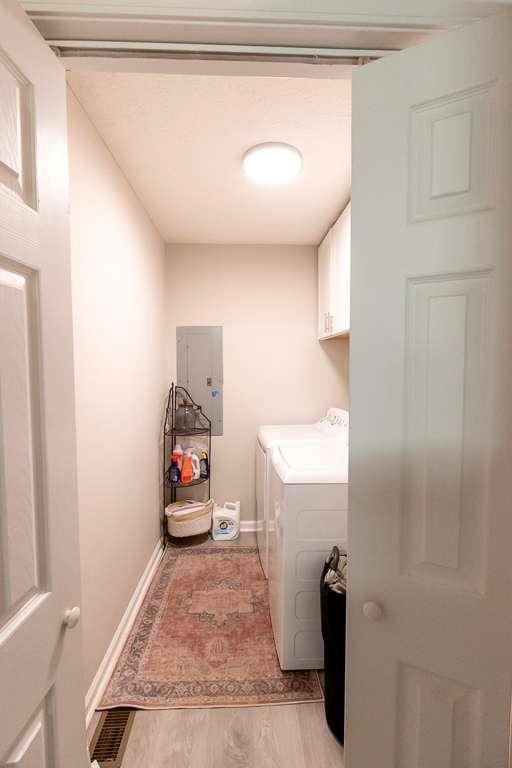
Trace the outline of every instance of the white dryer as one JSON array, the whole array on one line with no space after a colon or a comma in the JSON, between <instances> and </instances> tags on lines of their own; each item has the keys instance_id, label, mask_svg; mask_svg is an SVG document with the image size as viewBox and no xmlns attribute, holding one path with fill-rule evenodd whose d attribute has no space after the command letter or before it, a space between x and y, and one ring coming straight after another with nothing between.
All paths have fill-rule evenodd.
<instances>
[{"instance_id":1,"label":"white dryer","mask_svg":"<svg viewBox=\"0 0 512 768\"><path fill-rule=\"evenodd\" d=\"M271 451L278 444L289 441L320 440L340 439L348 443L349 411L332 407L321 420L313 424L299 425L275 425L261 426L258 431L256 445L256 508L257 542L261 563L265 576L268 577L268 538L269 534L268 525L269 520Z\"/></svg>"},{"instance_id":2,"label":"white dryer","mask_svg":"<svg viewBox=\"0 0 512 768\"><path fill-rule=\"evenodd\" d=\"M320 619L320 578L324 562L334 544L346 550L347 544L348 479L348 446L345 440L297 441L283 443L272 450L269 534L269 589L271 620L281 669L318 669L323 667L323 647Z\"/></svg>"}]
</instances>

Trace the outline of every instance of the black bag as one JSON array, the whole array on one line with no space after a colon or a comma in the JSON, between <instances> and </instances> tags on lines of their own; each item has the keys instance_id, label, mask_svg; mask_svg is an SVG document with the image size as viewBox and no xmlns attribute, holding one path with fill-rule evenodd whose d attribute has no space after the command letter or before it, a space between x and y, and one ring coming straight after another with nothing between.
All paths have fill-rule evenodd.
<instances>
[{"instance_id":1,"label":"black bag","mask_svg":"<svg viewBox=\"0 0 512 768\"><path fill-rule=\"evenodd\" d=\"M321 608L321 626L324 643L325 695L325 712L328 725L331 731L342 745L344 741L345 689L345 659L346 591L338 592L333 590L325 580L327 573L331 570L337 571L340 554L338 548L334 547L323 569L320 588Z\"/></svg>"}]
</instances>

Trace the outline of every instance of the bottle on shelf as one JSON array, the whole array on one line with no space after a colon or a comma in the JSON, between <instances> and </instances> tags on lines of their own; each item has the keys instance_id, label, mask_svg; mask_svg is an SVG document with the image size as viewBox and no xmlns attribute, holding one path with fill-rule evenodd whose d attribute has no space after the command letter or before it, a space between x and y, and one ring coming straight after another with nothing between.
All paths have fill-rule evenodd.
<instances>
[{"instance_id":1,"label":"bottle on shelf","mask_svg":"<svg viewBox=\"0 0 512 768\"><path fill-rule=\"evenodd\" d=\"M203 450L201 453L200 464L200 477L203 479L208 479L209 475L209 465L208 456L207 452Z\"/></svg>"},{"instance_id":2,"label":"bottle on shelf","mask_svg":"<svg viewBox=\"0 0 512 768\"><path fill-rule=\"evenodd\" d=\"M194 406L190 404L186 404L184 408L184 426L186 430L194 430L196 423L196 415Z\"/></svg>"},{"instance_id":3,"label":"bottle on shelf","mask_svg":"<svg viewBox=\"0 0 512 768\"><path fill-rule=\"evenodd\" d=\"M174 452L171 455L171 464L168 471L169 477L169 481L174 484L180 483L181 479L181 473L178 462L180 457L178 453Z\"/></svg>"},{"instance_id":4,"label":"bottle on shelf","mask_svg":"<svg viewBox=\"0 0 512 768\"><path fill-rule=\"evenodd\" d=\"M194 409L194 428L197 430L204 429L204 420L202 416L201 406L195 404L193 407Z\"/></svg>"},{"instance_id":5,"label":"bottle on shelf","mask_svg":"<svg viewBox=\"0 0 512 768\"><path fill-rule=\"evenodd\" d=\"M180 444L176 444L173 450L173 454L177 456L176 460L181 474L182 469L182 465L184 452L182 447Z\"/></svg>"},{"instance_id":6,"label":"bottle on shelf","mask_svg":"<svg viewBox=\"0 0 512 768\"><path fill-rule=\"evenodd\" d=\"M191 451L187 450L184 454L182 459L181 480L181 484L188 484L192 482L194 478L194 468L193 464Z\"/></svg>"},{"instance_id":7,"label":"bottle on shelf","mask_svg":"<svg viewBox=\"0 0 512 768\"><path fill-rule=\"evenodd\" d=\"M195 452L191 450L190 452L194 474L193 479L197 481L200 477L200 461L198 456Z\"/></svg>"},{"instance_id":8,"label":"bottle on shelf","mask_svg":"<svg viewBox=\"0 0 512 768\"><path fill-rule=\"evenodd\" d=\"M175 420L175 427L180 430L185 429L186 413L187 407L185 401L182 400L178 401L178 399L176 403Z\"/></svg>"}]
</instances>

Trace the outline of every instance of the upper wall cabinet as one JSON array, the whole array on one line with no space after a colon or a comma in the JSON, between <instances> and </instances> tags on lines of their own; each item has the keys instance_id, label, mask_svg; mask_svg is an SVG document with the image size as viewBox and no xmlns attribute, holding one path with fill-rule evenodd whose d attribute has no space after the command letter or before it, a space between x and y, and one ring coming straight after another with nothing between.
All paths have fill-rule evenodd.
<instances>
[{"instance_id":1,"label":"upper wall cabinet","mask_svg":"<svg viewBox=\"0 0 512 768\"><path fill-rule=\"evenodd\" d=\"M323 339L348 335L350 330L350 299L351 209L349 203L339 218L327 234L318 249L318 338Z\"/></svg>"}]
</instances>

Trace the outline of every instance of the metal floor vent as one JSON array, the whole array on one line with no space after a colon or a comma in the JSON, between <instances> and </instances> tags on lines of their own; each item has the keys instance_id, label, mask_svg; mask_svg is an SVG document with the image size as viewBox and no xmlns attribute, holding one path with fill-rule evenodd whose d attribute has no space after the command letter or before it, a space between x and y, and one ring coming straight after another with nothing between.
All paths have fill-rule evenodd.
<instances>
[{"instance_id":1,"label":"metal floor vent","mask_svg":"<svg viewBox=\"0 0 512 768\"><path fill-rule=\"evenodd\" d=\"M90 745L91 761L96 760L102 768L120 768L122 764L122 759L125 751L135 715L135 711L131 709L119 708L105 711L101 715Z\"/></svg>"}]
</instances>

